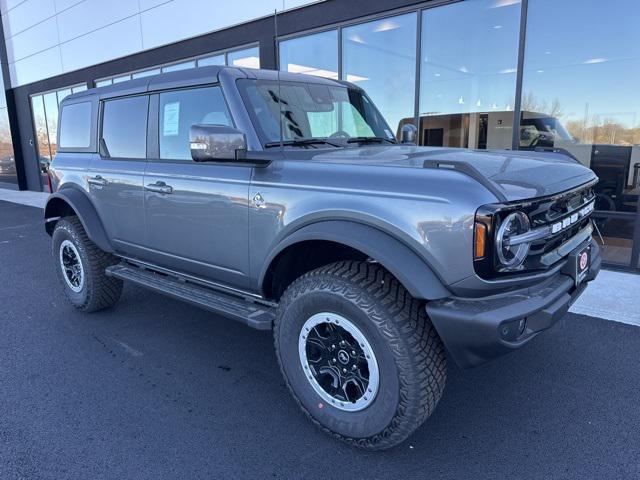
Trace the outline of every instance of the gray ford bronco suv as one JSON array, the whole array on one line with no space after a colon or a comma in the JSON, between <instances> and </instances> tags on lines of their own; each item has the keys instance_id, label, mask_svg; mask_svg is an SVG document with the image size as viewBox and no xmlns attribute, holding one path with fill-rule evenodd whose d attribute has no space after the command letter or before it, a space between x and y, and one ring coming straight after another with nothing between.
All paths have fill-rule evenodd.
<instances>
[{"instance_id":1,"label":"gray ford bronco suv","mask_svg":"<svg viewBox=\"0 0 640 480\"><path fill-rule=\"evenodd\" d=\"M592 238L595 175L590 170L564 154L415 147L415 126L404 126L399 142L365 92L350 83L293 74L223 67L208 67L148 77L71 95L61 103L58 152L50 168L51 195L45 208L46 230L52 237L54 264L67 298L76 308L89 312L115 305L126 280L273 333L277 359L292 396L312 422L347 443L370 449L385 449L403 441L432 414L445 386L447 359L468 368L519 348L558 321L601 268L600 250Z\"/></svg>"}]
</instances>

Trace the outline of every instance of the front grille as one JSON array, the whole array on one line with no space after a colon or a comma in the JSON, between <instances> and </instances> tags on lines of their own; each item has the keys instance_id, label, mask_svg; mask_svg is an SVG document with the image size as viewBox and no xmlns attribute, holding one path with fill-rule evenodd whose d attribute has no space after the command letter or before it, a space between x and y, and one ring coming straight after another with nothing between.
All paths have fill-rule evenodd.
<instances>
[{"instance_id":1,"label":"front grille","mask_svg":"<svg viewBox=\"0 0 640 480\"><path fill-rule=\"evenodd\" d=\"M555 253L557 249L577 235L589 226L591 213L593 209L595 200L594 182L576 189L553 196L521 202L489 206L479 210L476 218L489 226L489 256L473 263L477 273L484 278L492 278L517 275L546 270L562 259ZM514 211L522 211L529 217L531 228L537 234L537 238L532 242L527 256L523 264L517 270L502 271L494 250L493 239L502 219Z\"/></svg>"}]
</instances>

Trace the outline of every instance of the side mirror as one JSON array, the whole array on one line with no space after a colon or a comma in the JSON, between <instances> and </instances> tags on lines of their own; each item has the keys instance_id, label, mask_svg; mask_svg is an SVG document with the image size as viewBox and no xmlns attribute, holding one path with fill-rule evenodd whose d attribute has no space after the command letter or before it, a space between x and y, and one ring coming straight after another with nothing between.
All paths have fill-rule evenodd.
<instances>
[{"instance_id":1,"label":"side mirror","mask_svg":"<svg viewBox=\"0 0 640 480\"><path fill-rule=\"evenodd\" d=\"M237 161L239 158L239 153L246 151L247 145L246 138L244 133L232 127L219 125L193 125L190 129L190 146L192 159L197 162L216 161Z\"/></svg>"},{"instance_id":2,"label":"side mirror","mask_svg":"<svg viewBox=\"0 0 640 480\"><path fill-rule=\"evenodd\" d=\"M415 144L417 135L417 129L414 125L409 123L404 125L401 130L401 143L406 144Z\"/></svg>"}]
</instances>

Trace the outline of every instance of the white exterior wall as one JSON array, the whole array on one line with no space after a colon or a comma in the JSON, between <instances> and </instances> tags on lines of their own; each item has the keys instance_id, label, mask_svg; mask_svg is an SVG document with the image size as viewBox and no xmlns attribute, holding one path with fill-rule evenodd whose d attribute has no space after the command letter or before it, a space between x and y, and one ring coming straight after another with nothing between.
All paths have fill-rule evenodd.
<instances>
[{"instance_id":1,"label":"white exterior wall","mask_svg":"<svg viewBox=\"0 0 640 480\"><path fill-rule=\"evenodd\" d=\"M272 14L276 10L290 9L315 2L306 0L53 0L0 0L0 9L4 30L12 88L50 77L210 32L222 29Z\"/></svg>"}]
</instances>

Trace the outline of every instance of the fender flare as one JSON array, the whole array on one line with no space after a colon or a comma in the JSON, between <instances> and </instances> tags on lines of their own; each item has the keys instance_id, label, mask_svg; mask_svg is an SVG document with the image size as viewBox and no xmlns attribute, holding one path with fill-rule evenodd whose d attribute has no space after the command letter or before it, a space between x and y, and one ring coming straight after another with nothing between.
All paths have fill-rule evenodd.
<instances>
[{"instance_id":1,"label":"fender flare","mask_svg":"<svg viewBox=\"0 0 640 480\"><path fill-rule=\"evenodd\" d=\"M414 298L429 300L433 300L452 296L424 259L403 243L392 236L376 228L363 224L346 221L322 221L308 225L297 230L281 241L271 253L265 262L259 277L259 284L263 290L265 279L273 261L288 247L301 242L313 240L321 240L330 241L348 246L361 252L379 263L398 279Z\"/></svg>"},{"instance_id":2,"label":"fender flare","mask_svg":"<svg viewBox=\"0 0 640 480\"><path fill-rule=\"evenodd\" d=\"M106 252L113 253L114 249L109 241L101 221L94 206L85 193L75 188L66 188L49 196L45 208L45 228L48 234L52 235L55 224L61 215L60 206L60 202L69 206L75 213L79 219L89 238L102 250Z\"/></svg>"}]
</instances>

